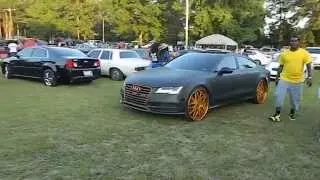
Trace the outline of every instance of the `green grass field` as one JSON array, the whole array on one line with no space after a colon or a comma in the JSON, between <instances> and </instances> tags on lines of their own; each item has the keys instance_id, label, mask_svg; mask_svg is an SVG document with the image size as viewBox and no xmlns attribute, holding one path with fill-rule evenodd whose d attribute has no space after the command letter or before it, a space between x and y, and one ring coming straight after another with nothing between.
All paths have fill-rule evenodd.
<instances>
[{"instance_id":1,"label":"green grass field","mask_svg":"<svg viewBox=\"0 0 320 180\"><path fill-rule=\"evenodd\" d=\"M165 116L142 113L125 109L119 104L119 90L122 83L112 81L107 78L102 78L89 85L64 85L53 88L44 87L41 83L33 81L16 79L8 80L0 78L0 179L30 179L34 180L53 179L193 179L232 179L246 179L263 180L275 179L318 180L320 175L320 101L317 97L317 90L320 80L320 73L316 72L313 88L305 88L302 110L301 114L297 121L289 121L287 114L289 109L288 102L282 117L283 123L272 123L266 118L273 113L273 94L271 90L269 102L264 105L257 105L245 102L212 110L204 121L198 122L189 122L180 116Z\"/></svg>"}]
</instances>

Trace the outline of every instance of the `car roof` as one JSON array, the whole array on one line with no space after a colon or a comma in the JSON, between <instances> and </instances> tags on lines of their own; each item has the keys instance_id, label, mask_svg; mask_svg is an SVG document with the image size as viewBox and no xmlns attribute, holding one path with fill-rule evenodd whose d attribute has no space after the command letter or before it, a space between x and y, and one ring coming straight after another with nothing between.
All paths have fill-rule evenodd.
<instances>
[{"instance_id":1,"label":"car roof","mask_svg":"<svg viewBox=\"0 0 320 180\"><path fill-rule=\"evenodd\" d=\"M320 47L307 47L307 49L320 49Z\"/></svg>"},{"instance_id":2,"label":"car roof","mask_svg":"<svg viewBox=\"0 0 320 180\"><path fill-rule=\"evenodd\" d=\"M96 48L91 51L96 50L105 50L119 52L126 52L130 51L131 52L136 52L134 50L128 49L120 49L106 48Z\"/></svg>"}]
</instances>

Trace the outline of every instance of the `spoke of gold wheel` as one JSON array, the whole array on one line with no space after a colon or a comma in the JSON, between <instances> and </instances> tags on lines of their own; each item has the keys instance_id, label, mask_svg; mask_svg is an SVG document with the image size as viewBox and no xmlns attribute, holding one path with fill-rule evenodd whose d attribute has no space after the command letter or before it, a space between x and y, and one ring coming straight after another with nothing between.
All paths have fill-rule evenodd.
<instances>
[{"instance_id":1,"label":"spoke of gold wheel","mask_svg":"<svg viewBox=\"0 0 320 180\"><path fill-rule=\"evenodd\" d=\"M209 98L207 93L205 89L200 88L193 93L189 99L188 104L188 109L189 117L194 120L202 120L206 114L208 110L209 102Z\"/></svg>"},{"instance_id":2,"label":"spoke of gold wheel","mask_svg":"<svg viewBox=\"0 0 320 180\"><path fill-rule=\"evenodd\" d=\"M264 81L260 81L260 82L257 88L257 99L259 103L264 103L266 99L267 93L267 89L266 85Z\"/></svg>"}]
</instances>

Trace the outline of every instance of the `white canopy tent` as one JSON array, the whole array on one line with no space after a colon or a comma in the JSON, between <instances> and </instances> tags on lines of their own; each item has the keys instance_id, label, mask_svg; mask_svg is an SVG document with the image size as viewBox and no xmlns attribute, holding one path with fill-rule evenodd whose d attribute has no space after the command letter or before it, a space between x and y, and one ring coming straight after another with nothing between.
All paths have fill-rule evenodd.
<instances>
[{"instance_id":1,"label":"white canopy tent","mask_svg":"<svg viewBox=\"0 0 320 180\"><path fill-rule=\"evenodd\" d=\"M231 39L223 35L219 34L215 34L208 36L201 39L195 42L197 43L195 44L197 48L216 48L223 49L227 50L234 49L238 50L238 43Z\"/></svg>"}]
</instances>

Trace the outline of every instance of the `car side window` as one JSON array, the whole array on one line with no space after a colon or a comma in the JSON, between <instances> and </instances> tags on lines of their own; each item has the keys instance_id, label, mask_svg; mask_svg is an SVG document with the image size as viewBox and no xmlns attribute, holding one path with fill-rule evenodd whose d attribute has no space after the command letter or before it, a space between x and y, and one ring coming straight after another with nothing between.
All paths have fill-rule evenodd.
<instances>
[{"instance_id":1,"label":"car side window","mask_svg":"<svg viewBox=\"0 0 320 180\"><path fill-rule=\"evenodd\" d=\"M112 58L112 52L108 51L103 51L100 59L109 60L113 59Z\"/></svg>"},{"instance_id":2,"label":"car side window","mask_svg":"<svg viewBox=\"0 0 320 180\"><path fill-rule=\"evenodd\" d=\"M136 52L126 51L122 51L124 52L120 52L120 59L137 58L139 58L139 56Z\"/></svg>"},{"instance_id":3,"label":"car side window","mask_svg":"<svg viewBox=\"0 0 320 180\"><path fill-rule=\"evenodd\" d=\"M234 56L227 56L223 58L220 63L217 67L217 71L221 70L223 68L229 68L234 70L237 69L237 66Z\"/></svg>"},{"instance_id":4,"label":"car side window","mask_svg":"<svg viewBox=\"0 0 320 180\"><path fill-rule=\"evenodd\" d=\"M18 56L21 57L25 58L26 57L31 57L33 50L33 48L26 48L17 53Z\"/></svg>"},{"instance_id":5,"label":"car side window","mask_svg":"<svg viewBox=\"0 0 320 180\"><path fill-rule=\"evenodd\" d=\"M94 58L99 58L100 52L100 50L95 50L91 52L88 54L89 57Z\"/></svg>"},{"instance_id":6,"label":"car side window","mask_svg":"<svg viewBox=\"0 0 320 180\"><path fill-rule=\"evenodd\" d=\"M32 53L31 57L38 58L43 58L47 57L47 50L43 49L34 49Z\"/></svg>"},{"instance_id":7,"label":"car side window","mask_svg":"<svg viewBox=\"0 0 320 180\"><path fill-rule=\"evenodd\" d=\"M242 57L237 57L237 60L239 65L239 69L248 69L255 68L256 66L256 64L252 61L246 58Z\"/></svg>"}]
</instances>

